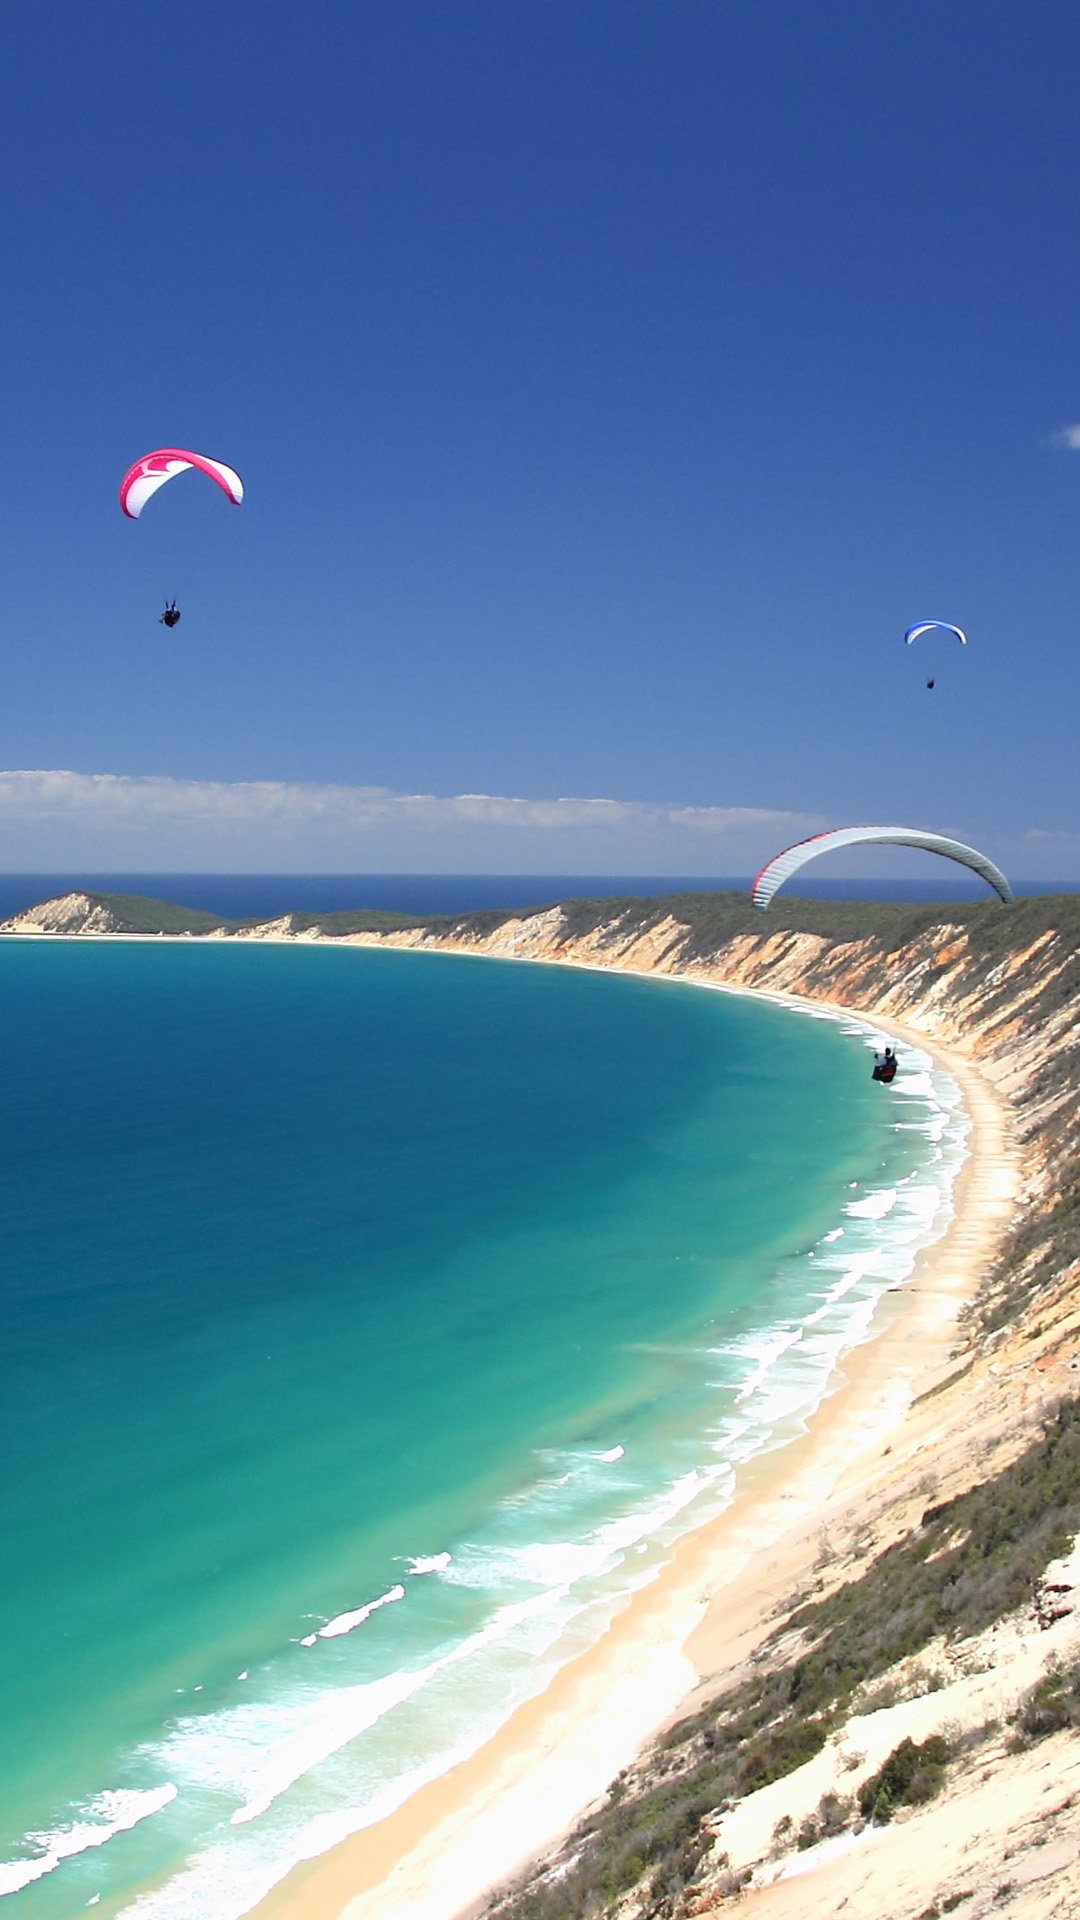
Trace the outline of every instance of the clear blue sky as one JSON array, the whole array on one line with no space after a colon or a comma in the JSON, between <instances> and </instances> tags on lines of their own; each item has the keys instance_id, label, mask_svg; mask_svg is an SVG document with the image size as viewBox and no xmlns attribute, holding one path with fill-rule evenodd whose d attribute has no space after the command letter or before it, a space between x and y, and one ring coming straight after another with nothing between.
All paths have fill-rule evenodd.
<instances>
[{"instance_id":1,"label":"clear blue sky","mask_svg":"<svg viewBox=\"0 0 1080 1920\"><path fill-rule=\"evenodd\" d=\"M860 0L377 0L42 4L8 17L0 82L3 410L0 765L215 784L262 781L454 795L610 797L642 807L748 808L809 821L900 820L965 832L1022 873L1080 876L1077 746L1080 452L1050 442L1080 418L1079 11L1073 3L872 6ZM240 511L194 475L174 483L130 525L115 502L119 476L143 450L172 442L229 460L248 486ZM0 817L0 868L43 858L20 788ZM968 627L969 651L904 652L904 626L935 615ZM58 856L117 857L68 793ZM617 870L567 830L548 867ZM655 870L658 848L627 842L621 870ZM409 864L442 866L437 825L417 842ZM184 621L171 637L155 620L165 593L179 595ZM784 843L781 817L761 830L762 853ZM501 864L543 866L531 840ZM140 825L133 866L161 851ZM282 863L324 857L291 841ZM689 842L682 871L710 871ZM734 870L721 832L715 871Z\"/></svg>"}]
</instances>

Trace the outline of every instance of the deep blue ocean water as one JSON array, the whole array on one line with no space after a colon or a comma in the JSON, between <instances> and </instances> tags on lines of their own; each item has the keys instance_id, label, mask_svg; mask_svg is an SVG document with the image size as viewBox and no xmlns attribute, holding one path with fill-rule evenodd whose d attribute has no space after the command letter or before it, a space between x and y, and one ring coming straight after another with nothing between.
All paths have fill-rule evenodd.
<instances>
[{"instance_id":1,"label":"deep blue ocean water","mask_svg":"<svg viewBox=\"0 0 1080 1920\"><path fill-rule=\"evenodd\" d=\"M480 1739L604 1625L627 1587L650 1577L676 1534L723 1503L737 1462L796 1428L819 1397L835 1354L863 1331L880 1288L905 1277L917 1246L941 1229L964 1136L954 1088L913 1055L888 1097L871 1083L861 1027L674 983L445 956L326 948L0 941L2 1381L0 1511L0 1891L19 1920L64 1920L87 1905L164 1920L233 1920L296 1859L366 1822Z\"/></svg>"}]
</instances>

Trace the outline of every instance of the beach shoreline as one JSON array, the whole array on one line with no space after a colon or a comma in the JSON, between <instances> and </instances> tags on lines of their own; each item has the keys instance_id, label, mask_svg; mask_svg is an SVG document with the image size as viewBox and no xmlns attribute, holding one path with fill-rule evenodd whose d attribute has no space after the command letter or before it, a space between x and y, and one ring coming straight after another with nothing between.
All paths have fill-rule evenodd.
<instances>
[{"instance_id":1,"label":"beach shoreline","mask_svg":"<svg viewBox=\"0 0 1080 1920\"><path fill-rule=\"evenodd\" d=\"M926 1054L958 1084L970 1128L966 1155L952 1184L952 1217L940 1238L920 1251L909 1279L879 1297L866 1334L844 1355L801 1434L752 1457L738 1471L733 1498L723 1513L682 1536L656 1580L630 1596L598 1642L559 1668L542 1692L518 1708L484 1744L411 1794L395 1811L294 1868L247 1911L258 1920L457 1920L478 1912L493 1891L553 1848L661 1729L693 1708L750 1654L784 1600L810 1586L826 1530L875 1478L893 1447L909 1455L918 1435L898 1444L916 1401L947 1376L959 1317L1012 1217L1019 1186L1017 1157L1010 1147L1008 1105L967 1057L888 1012L710 977L699 970L620 965L578 955L488 952L431 946L418 950L617 973L753 997L860 1028ZM197 942L192 935L39 932L16 938ZM367 947L382 942L347 936L299 943ZM276 932L259 938L275 944L298 944L295 936Z\"/></svg>"},{"instance_id":2,"label":"beach shoreline","mask_svg":"<svg viewBox=\"0 0 1080 1920\"><path fill-rule=\"evenodd\" d=\"M1005 1102L969 1059L900 1021L869 1010L672 972L606 967L601 961L518 956L529 963L623 972L771 1000L802 1012L864 1025L928 1055L958 1083L970 1127L967 1152L952 1187L953 1214L942 1236L919 1253L910 1279L878 1300L866 1337L847 1352L802 1433L740 1467L732 1500L722 1514L682 1537L655 1582L630 1596L599 1642L560 1668L541 1694L521 1706L478 1750L420 1788L393 1813L295 1868L249 1911L258 1920L461 1920L477 1911L494 1890L552 1848L647 1742L750 1653L777 1605L804 1584L832 1515L870 1481L914 1403L947 1374L959 1317L1012 1217L1019 1185Z\"/></svg>"}]
</instances>

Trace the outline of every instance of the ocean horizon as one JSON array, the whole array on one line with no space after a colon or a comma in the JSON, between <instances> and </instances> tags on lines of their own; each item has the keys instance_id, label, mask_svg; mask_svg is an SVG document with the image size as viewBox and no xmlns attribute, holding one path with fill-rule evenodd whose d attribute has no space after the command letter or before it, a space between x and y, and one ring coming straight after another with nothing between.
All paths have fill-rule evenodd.
<instances>
[{"instance_id":1,"label":"ocean horizon","mask_svg":"<svg viewBox=\"0 0 1080 1920\"><path fill-rule=\"evenodd\" d=\"M271 918L289 911L328 913L363 908L419 915L464 913L488 908L539 909L570 898L653 897L679 892L750 891L750 876L466 874L380 873L210 873L177 871L0 873L0 920L56 895L79 890L143 895L214 913L230 919ZM826 878L799 876L783 897L930 904L985 900L986 886L948 867L938 877ZM1080 891L1080 881L1019 881L1012 883L1018 897Z\"/></svg>"},{"instance_id":2,"label":"ocean horizon","mask_svg":"<svg viewBox=\"0 0 1080 1920\"><path fill-rule=\"evenodd\" d=\"M319 947L0 942L9 1125L0 1150L7 1206L0 1236L6 1300L2 1538L14 1547L0 1600L0 1688L8 1737L0 1764L0 1892L26 1920L63 1920L84 1906L155 1920L235 1920L293 1864L376 1819L478 1745L657 1574L678 1536L723 1510L740 1464L802 1431L840 1354L865 1335L876 1302L945 1226L968 1129L955 1084L912 1049L887 1097L868 1077L874 1026L681 983L451 956Z\"/></svg>"}]
</instances>

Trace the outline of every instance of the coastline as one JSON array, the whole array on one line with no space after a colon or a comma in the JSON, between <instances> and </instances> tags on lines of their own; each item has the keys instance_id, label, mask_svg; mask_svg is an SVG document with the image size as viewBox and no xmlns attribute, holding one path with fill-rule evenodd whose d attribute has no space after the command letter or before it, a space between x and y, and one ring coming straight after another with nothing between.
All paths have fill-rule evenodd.
<instances>
[{"instance_id":1,"label":"coastline","mask_svg":"<svg viewBox=\"0 0 1080 1920\"><path fill-rule=\"evenodd\" d=\"M673 967L625 966L575 954L478 952L460 947L425 949L625 973L752 996L884 1034L922 1052L956 1079L971 1126L966 1155L952 1185L953 1216L942 1237L919 1253L911 1277L877 1301L869 1328L843 1357L802 1434L745 1462L728 1509L680 1539L658 1578L629 1599L599 1642L556 1671L544 1692L522 1706L483 1746L421 1787L393 1813L298 1866L247 1911L266 1920L451 1920L478 1911L489 1893L555 1845L660 1729L706 1699L768 1633L773 1614L786 1597L815 1585L826 1528L844 1532L846 1509L876 1500L901 1459L936 1466L965 1420L956 1391L917 1410L912 1402L952 1379L948 1362L958 1315L1014 1210L1017 1164L1008 1147L1008 1108L987 1077L965 1058L879 1007L854 1006ZM191 940L192 935L90 933L90 939ZM367 938L320 940L319 945L369 945ZM87 935L42 931L29 938L82 938ZM261 938L294 945L295 937L276 932Z\"/></svg>"},{"instance_id":2,"label":"coastline","mask_svg":"<svg viewBox=\"0 0 1080 1920\"><path fill-rule=\"evenodd\" d=\"M910 1280L878 1300L866 1338L846 1354L802 1433L740 1467L732 1501L723 1514L681 1538L656 1582L632 1595L598 1643L558 1670L543 1693L525 1704L477 1751L419 1789L392 1814L295 1868L250 1911L259 1920L451 1920L476 1911L489 1893L554 1844L650 1739L717 1676L745 1658L766 1632L773 1607L807 1580L825 1528L881 1474L903 1423L906 1455L921 1444L913 1404L945 1375L959 1316L1011 1218L1019 1184L1005 1103L971 1061L893 1018L801 996L640 968L617 970L760 997L820 1016L881 1026L902 1043L925 1052L958 1083L971 1128L967 1154L952 1188L953 1216L940 1239L920 1251ZM597 961L534 959L533 964L575 965L612 971Z\"/></svg>"}]
</instances>

